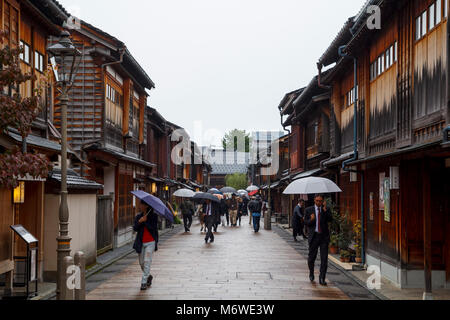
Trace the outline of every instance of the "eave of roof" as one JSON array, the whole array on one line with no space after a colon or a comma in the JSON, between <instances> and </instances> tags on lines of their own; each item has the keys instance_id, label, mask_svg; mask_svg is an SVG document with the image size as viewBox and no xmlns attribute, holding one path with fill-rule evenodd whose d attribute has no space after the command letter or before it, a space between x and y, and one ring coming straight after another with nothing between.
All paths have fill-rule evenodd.
<instances>
[{"instance_id":1,"label":"eave of roof","mask_svg":"<svg viewBox=\"0 0 450 320\"><path fill-rule=\"evenodd\" d=\"M350 28L353 24L354 18L353 16L346 21L344 25L341 29L338 34L329 46L323 55L320 57L319 62L320 65L326 66L330 65L338 60L339 58L338 50L340 46L345 45L351 38Z\"/></svg>"}]
</instances>

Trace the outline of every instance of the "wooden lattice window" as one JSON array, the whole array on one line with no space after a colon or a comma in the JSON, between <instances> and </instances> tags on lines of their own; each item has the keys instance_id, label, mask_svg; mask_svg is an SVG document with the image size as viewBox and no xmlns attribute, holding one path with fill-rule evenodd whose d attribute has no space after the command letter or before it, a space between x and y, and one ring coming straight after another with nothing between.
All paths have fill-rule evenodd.
<instances>
[{"instance_id":1,"label":"wooden lattice window","mask_svg":"<svg viewBox=\"0 0 450 320\"><path fill-rule=\"evenodd\" d=\"M133 225L134 216L133 197L131 193L134 189L133 180L133 169L132 165L120 164L119 171L119 230L125 230Z\"/></svg>"}]
</instances>

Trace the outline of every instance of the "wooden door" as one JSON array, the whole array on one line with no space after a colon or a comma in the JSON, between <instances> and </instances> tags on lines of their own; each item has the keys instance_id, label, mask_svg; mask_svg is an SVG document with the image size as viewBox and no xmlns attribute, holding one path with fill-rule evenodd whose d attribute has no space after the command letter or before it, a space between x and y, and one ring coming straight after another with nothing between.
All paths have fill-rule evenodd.
<instances>
[{"instance_id":1,"label":"wooden door","mask_svg":"<svg viewBox=\"0 0 450 320\"><path fill-rule=\"evenodd\" d=\"M112 207L113 198L110 194L109 196L97 196L97 216L96 220L97 236L97 254L100 255L108 251L113 249L114 237L114 219Z\"/></svg>"}]
</instances>

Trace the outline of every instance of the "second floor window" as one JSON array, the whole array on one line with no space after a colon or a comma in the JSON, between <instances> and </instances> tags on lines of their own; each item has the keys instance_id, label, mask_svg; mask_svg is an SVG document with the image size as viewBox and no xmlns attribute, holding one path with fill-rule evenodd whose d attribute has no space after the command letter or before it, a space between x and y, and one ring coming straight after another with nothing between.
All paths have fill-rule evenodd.
<instances>
[{"instance_id":1,"label":"second floor window","mask_svg":"<svg viewBox=\"0 0 450 320\"><path fill-rule=\"evenodd\" d=\"M306 137L307 147L309 147L317 145L319 142L319 125L318 121L314 121L316 122L309 123L307 127Z\"/></svg>"},{"instance_id":2,"label":"second floor window","mask_svg":"<svg viewBox=\"0 0 450 320\"><path fill-rule=\"evenodd\" d=\"M123 126L123 96L114 88L108 84L106 86L106 121L121 129Z\"/></svg>"},{"instance_id":3,"label":"second floor window","mask_svg":"<svg viewBox=\"0 0 450 320\"><path fill-rule=\"evenodd\" d=\"M44 72L44 57L40 52L36 51L35 52L35 58L34 63L35 69L39 71L40 72Z\"/></svg>"},{"instance_id":4,"label":"second floor window","mask_svg":"<svg viewBox=\"0 0 450 320\"><path fill-rule=\"evenodd\" d=\"M22 48L24 52L20 54L20 59L25 62L25 63L30 64L31 57L30 56L30 46L26 43L23 41L20 42Z\"/></svg>"}]
</instances>

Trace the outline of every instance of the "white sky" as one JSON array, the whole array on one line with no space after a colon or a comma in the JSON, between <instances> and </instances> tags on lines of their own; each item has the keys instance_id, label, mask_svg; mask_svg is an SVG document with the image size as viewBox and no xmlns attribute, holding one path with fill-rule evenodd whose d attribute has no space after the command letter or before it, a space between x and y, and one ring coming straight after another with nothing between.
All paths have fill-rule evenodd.
<instances>
[{"instance_id":1,"label":"white sky","mask_svg":"<svg viewBox=\"0 0 450 320\"><path fill-rule=\"evenodd\" d=\"M112 1L108 0L58 0L69 12L123 41L156 85L156 90L151 91L148 104L156 108L168 120L185 128L199 145L220 144L220 139L226 131L236 128L248 130L281 130L278 105L286 93L307 85L317 72L316 63L348 18L358 13L366 0L317 0L313 1L297 0L147 0ZM195 134L195 122L202 122L202 129Z\"/></svg>"}]
</instances>

